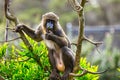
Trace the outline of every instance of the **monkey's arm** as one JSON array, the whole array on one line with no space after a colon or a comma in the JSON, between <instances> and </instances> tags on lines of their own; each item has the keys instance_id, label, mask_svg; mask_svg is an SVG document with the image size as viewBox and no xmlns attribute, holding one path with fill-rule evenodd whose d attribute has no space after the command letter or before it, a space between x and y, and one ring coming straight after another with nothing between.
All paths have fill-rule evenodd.
<instances>
[{"instance_id":1,"label":"monkey's arm","mask_svg":"<svg viewBox=\"0 0 120 80\"><path fill-rule=\"evenodd\" d=\"M43 40L41 36L42 35L42 31L39 27L36 31L23 24L21 24L17 26L15 31L18 32L21 30L25 32L29 37L38 42Z\"/></svg>"},{"instance_id":2,"label":"monkey's arm","mask_svg":"<svg viewBox=\"0 0 120 80\"><path fill-rule=\"evenodd\" d=\"M49 33L46 34L46 39L51 40L53 41L61 47L66 46L68 46L69 43L67 39L66 38L66 37L59 36Z\"/></svg>"}]
</instances>

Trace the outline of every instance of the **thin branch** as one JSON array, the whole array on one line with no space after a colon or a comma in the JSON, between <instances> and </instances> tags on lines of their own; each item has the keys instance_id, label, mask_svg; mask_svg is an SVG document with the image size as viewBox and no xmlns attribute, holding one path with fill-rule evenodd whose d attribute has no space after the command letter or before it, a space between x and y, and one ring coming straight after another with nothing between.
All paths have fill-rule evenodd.
<instances>
[{"instance_id":1,"label":"thin branch","mask_svg":"<svg viewBox=\"0 0 120 80\"><path fill-rule=\"evenodd\" d=\"M74 71L72 72L77 72L79 68L80 62L81 53L82 49L82 44L84 32L85 23L84 14L84 12L82 8L80 11L76 10L77 14L78 13L79 27L79 32L77 44L77 47L75 59L75 64ZM82 0L80 4L81 7L82 5L83 9L86 1L86 0ZM77 0L73 0L74 3L77 7L78 5L79 4Z\"/></svg>"},{"instance_id":2,"label":"thin branch","mask_svg":"<svg viewBox=\"0 0 120 80\"><path fill-rule=\"evenodd\" d=\"M103 42L95 42L91 40L84 36L83 40L87 41L92 44L96 46L96 48L97 52L101 54L101 53L98 48L102 43L103 45Z\"/></svg>"},{"instance_id":3,"label":"thin branch","mask_svg":"<svg viewBox=\"0 0 120 80\"><path fill-rule=\"evenodd\" d=\"M69 75L75 77L80 77L85 75L89 73L92 74L100 74L104 73L108 71L108 69L100 72L94 72L81 68L82 72L81 74L70 73Z\"/></svg>"},{"instance_id":4,"label":"thin branch","mask_svg":"<svg viewBox=\"0 0 120 80\"><path fill-rule=\"evenodd\" d=\"M4 4L5 11L5 15L7 19L14 22L16 26L18 23L19 25L19 20L9 12L11 10L9 9L11 0L5 0L5 6Z\"/></svg>"},{"instance_id":5,"label":"thin branch","mask_svg":"<svg viewBox=\"0 0 120 80\"><path fill-rule=\"evenodd\" d=\"M84 36L83 40L90 42L90 43L96 45L94 46L98 47L102 44L104 43L102 42L95 42L91 40Z\"/></svg>"},{"instance_id":6,"label":"thin branch","mask_svg":"<svg viewBox=\"0 0 120 80\"><path fill-rule=\"evenodd\" d=\"M6 19L6 23L5 36L5 40L7 43L8 39L8 29L7 29L9 26L9 21L10 20ZM10 58L8 50L8 48L6 48L5 57L5 59L6 59ZM5 61L6 61L7 60L5 60Z\"/></svg>"},{"instance_id":7,"label":"thin branch","mask_svg":"<svg viewBox=\"0 0 120 80\"><path fill-rule=\"evenodd\" d=\"M21 38L22 37L18 37L13 39L5 41L0 41L0 43L10 42Z\"/></svg>"},{"instance_id":8,"label":"thin branch","mask_svg":"<svg viewBox=\"0 0 120 80\"><path fill-rule=\"evenodd\" d=\"M85 69L81 67L81 70L88 72L86 73L95 74L100 74L104 73L108 71L108 69L105 70L100 72L93 72Z\"/></svg>"},{"instance_id":9,"label":"thin branch","mask_svg":"<svg viewBox=\"0 0 120 80\"><path fill-rule=\"evenodd\" d=\"M75 43L71 43L71 45L73 45L77 46L77 44Z\"/></svg>"},{"instance_id":10,"label":"thin branch","mask_svg":"<svg viewBox=\"0 0 120 80\"><path fill-rule=\"evenodd\" d=\"M87 71L84 70L81 74L70 73L70 76L76 77L80 77L85 75L86 73L87 75Z\"/></svg>"},{"instance_id":11,"label":"thin branch","mask_svg":"<svg viewBox=\"0 0 120 80\"><path fill-rule=\"evenodd\" d=\"M6 24L5 35L5 40L7 43L8 37L8 33L9 21L10 20L6 19Z\"/></svg>"},{"instance_id":12,"label":"thin branch","mask_svg":"<svg viewBox=\"0 0 120 80\"><path fill-rule=\"evenodd\" d=\"M100 42L94 42L90 40L89 41L91 41L90 43L94 44L96 46L96 49L98 53L101 54L101 51L98 48L99 46L96 46L96 43L100 43ZM77 43L71 43L71 45L73 45L77 47ZM102 45L102 42L101 42ZM88 40L88 39L87 39ZM95 44L94 43L95 43ZM99 44L100 45L100 44Z\"/></svg>"},{"instance_id":13,"label":"thin branch","mask_svg":"<svg viewBox=\"0 0 120 80\"><path fill-rule=\"evenodd\" d=\"M15 29L10 27L7 27L7 29L12 31L15 32Z\"/></svg>"}]
</instances>

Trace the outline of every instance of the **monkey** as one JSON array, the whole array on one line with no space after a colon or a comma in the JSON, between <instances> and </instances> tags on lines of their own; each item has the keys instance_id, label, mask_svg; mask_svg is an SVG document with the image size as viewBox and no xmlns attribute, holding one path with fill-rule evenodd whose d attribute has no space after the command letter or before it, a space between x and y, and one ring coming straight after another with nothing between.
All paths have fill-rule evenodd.
<instances>
[{"instance_id":1,"label":"monkey","mask_svg":"<svg viewBox=\"0 0 120 80\"><path fill-rule=\"evenodd\" d=\"M15 31L18 32L22 30L25 33L31 38L36 41L38 42L43 41L44 41L47 47L48 51L49 62L50 62L52 69L51 73L49 77L49 80L68 80L69 76L69 73L73 71L75 60L74 57L72 49L71 51L71 46L70 42L62 28L59 22L59 18L56 14L52 12L47 12L49 13L45 13L42 17L42 19L40 23L37 28L37 29L34 30L23 24L17 25ZM59 73L59 72L63 72L63 74L61 77Z\"/></svg>"}]
</instances>

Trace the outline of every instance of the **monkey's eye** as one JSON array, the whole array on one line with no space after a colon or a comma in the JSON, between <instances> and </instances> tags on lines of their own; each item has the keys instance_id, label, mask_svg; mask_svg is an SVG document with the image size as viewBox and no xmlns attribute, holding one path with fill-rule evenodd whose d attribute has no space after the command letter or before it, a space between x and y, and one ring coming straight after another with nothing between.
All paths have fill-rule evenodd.
<instances>
[{"instance_id":1,"label":"monkey's eye","mask_svg":"<svg viewBox=\"0 0 120 80\"><path fill-rule=\"evenodd\" d=\"M48 21L46 25L47 29L53 29L53 25L54 26L52 21Z\"/></svg>"}]
</instances>

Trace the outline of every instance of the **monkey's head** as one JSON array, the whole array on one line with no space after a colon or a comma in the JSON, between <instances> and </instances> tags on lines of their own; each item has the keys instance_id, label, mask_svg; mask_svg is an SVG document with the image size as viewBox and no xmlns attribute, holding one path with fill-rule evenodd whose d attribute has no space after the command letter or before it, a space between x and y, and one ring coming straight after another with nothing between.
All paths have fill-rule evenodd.
<instances>
[{"instance_id":1,"label":"monkey's head","mask_svg":"<svg viewBox=\"0 0 120 80\"><path fill-rule=\"evenodd\" d=\"M53 32L56 28L57 23L59 19L59 18L56 14L52 12L49 12L47 13L42 16L43 25L46 31L47 32L52 31Z\"/></svg>"}]
</instances>

